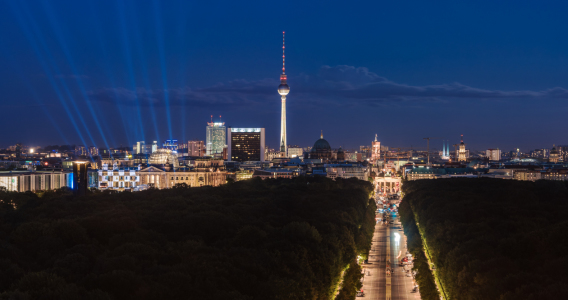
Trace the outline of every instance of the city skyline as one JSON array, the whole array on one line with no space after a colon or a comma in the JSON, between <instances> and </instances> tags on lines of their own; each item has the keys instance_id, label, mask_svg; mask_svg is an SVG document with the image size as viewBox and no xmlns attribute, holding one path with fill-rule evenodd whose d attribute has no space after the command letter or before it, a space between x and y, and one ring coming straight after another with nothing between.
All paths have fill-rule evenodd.
<instances>
[{"instance_id":1,"label":"city skyline","mask_svg":"<svg viewBox=\"0 0 568 300\"><path fill-rule=\"evenodd\" d=\"M289 11L287 18L305 22L288 22L261 17L275 9L274 4L249 4L242 7L229 4L204 20L199 11L212 9L211 4L157 3L136 6L134 2L116 3L112 1L87 2L51 1L35 5L22 1L2 3L0 33L8 43L0 44L0 58L5 67L0 72L1 108L4 113L0 125L7 129L0 138L0 149L20 142L33 145L74 144L104 148L133 145L136 141L205 139L203 127L211 114L224 116L227 127L266 128L267 145L276 149L282 125L276 120L282 113L275 91L279 81L272 75L280 62L277 58L280 31L291 32L287 79L294 88L293 101L286 106L288 144L310 146L324 129L330 144L354 149L371 142L375 133L383 145L424 147L426 136L440 136L454 144L462 133L472 150L498 148L505 151L520 148L524 151L568 144L565 113L568 108L566 84L568 43L556 38L568 28L556 22L559 9L524 2L513 8L504 4L493 5L490 12L483 5L414 3L414 8L403 10L402 4L370 4L368 11L328 4L319 14L343 17L336 23L326 21L321 24L299 11ZM409 25L393 26L409 18L424 21L421 29ZM304 10L316 13L318 6L305 3ZM452 22L453 28L439 29L443 22ZM371 10L382 17L371 23ZM233 13L248 17L249 21L233 18ZM425 11L437 22L424 18ZM473 22L481 16L486 22ZM526 15L534 22L525 23Z\"/></svg>"}]
</instances>

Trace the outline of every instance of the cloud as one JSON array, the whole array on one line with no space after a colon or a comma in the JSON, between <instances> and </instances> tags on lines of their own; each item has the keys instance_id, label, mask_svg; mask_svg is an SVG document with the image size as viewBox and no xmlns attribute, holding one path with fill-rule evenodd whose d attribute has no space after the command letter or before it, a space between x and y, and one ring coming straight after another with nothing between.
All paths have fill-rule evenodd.
<instances>
[{"instance_id":1,"label":"cloud","mask_svg":"<svg viewBox=\"0 0 568 300\"><path fill-rule=\"evenodd\" d=\"M568 99L568 90L558 87L541 91L507 91L480 89L457 83L435 85L417 86L393 82L370 71L366 68L340 65L338 66L322 66L318 72L312 75L304 74L289 77L288 82L291 88L289 97L299 101L293 101L307 106L324 104L331 105L344 105L349 106L358 105L373 106L410 101L418 102L447 101L458 99L477 99L481 100L502 99ZM183 104L188 106L205 107L225 106L232 107L247 106L270 103L275 104L280 103L273 100L278 98L276 91L280 81L276 78L250 81L240 79L203 88L184 87L165 90L138 88L134 89L118 88L107 88L91 91L87 94L94 100L105 101L117 101L122 104L129 105L147 105L164 106L168 100L171 106Z\"/></svg>"}]
</instances>

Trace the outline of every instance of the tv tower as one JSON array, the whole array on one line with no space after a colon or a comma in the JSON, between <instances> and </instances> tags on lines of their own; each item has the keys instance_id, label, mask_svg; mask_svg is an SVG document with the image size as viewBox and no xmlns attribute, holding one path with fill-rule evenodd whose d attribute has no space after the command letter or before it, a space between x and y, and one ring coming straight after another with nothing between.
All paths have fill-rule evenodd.
<instances>
[{"instance_id":1,"label":"tv tower","mask_svg":"<svg viewBox=\"0 0 568 300\"><path fill-rule=\"evenodd\" d=\"M286 157L287 155L287 145L286 122L286 96L289 92L290 88L287 84L287 77L285 73L285 32L283 32L283 48L282 46L283 52L283 62L282 73L280 77L281 83L278 88L278 92L281 96L281 101L282 105L281 112L281 127L280 148L281 156Z\"/></svg>"}]
</instances>

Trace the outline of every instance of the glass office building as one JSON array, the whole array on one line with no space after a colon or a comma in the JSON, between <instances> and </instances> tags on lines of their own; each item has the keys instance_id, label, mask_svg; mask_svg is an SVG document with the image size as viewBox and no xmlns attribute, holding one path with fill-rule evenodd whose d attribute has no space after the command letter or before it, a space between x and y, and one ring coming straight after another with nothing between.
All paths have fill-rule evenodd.
<instances>
[{"instance_id":1,"label":"glass office building","mask_svg":"<svg viewBox=\"0 0 568 300\"><path fill-rule=\"evenodd\" d=\"M265 128L230 128L228 132L228 161L235 161L243 162L247 161L265 161Z\"/></svg>"},{"instance_id":2,"label":"glass office building","mask_svg":"<svg viewBox=\"0 0 568 300\"><path fill-rule=\"evenodd\" d=\"M219 154L223 153L223 149L227 146L226 143L227 139L226 138L226 128L224 122L207 122L208 126L206 128L206 155L211 156L215 154Z\"/></svg>"}]
</instances>

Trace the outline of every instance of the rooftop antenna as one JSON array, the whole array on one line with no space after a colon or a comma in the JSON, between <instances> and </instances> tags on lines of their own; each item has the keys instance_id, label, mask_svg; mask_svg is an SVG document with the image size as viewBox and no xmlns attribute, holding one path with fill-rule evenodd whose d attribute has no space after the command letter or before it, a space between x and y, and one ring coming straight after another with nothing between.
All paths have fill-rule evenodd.
<instances>
[{"instance_id":1,"label":"rooftop antenna","mask_svg":"<svg viewBox=\"0 0 568 300\"><path fill-rule=\"evenodd\" d=\"M281 74L285 74L285 33L283 30L283 48L282 46L283 50L283 67L282 69L283 73Z\"/></svg>"},{"instance_id":2,"label":"rooftop antenna","mask_svg":"<svg viewBox=\"0 0 568 300\"><path fill-rule=\"evenodd\" d=\"M211 123L213 123L213 118L212 120L213 116L212 114L211 117Z\"/></svg>"},{"instance_id":3,"label":"rooftop antenna","mask_svg":"<svg viewBox=\"0 0 568 300\"><path fill-rule=\"evenodd\" d=\"M220 118L220 122L222 123L221 115L219 116Z\"/></svg>"}]
</instances>

